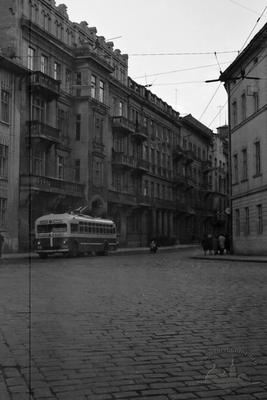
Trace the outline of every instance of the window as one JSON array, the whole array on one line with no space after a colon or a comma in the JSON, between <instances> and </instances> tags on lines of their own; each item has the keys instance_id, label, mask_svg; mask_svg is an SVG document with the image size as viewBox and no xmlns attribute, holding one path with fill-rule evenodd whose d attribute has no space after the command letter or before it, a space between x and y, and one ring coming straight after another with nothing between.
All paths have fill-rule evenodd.
<instances>
[{"instance_id":1,"label":"window","mask_svg":"<svg viewBox=\"0 0 267 400\"><path fill-rule=\"evenodd\" d=\"M75 171L75 177L74 175L75 182L80 182L80 159L76 159L75 162L75 168L74 173Z\"/></svg>"},{"instance_id":2,"label":"window","mask_svg":"<svg viewBox=\"0 0 267 400\"><path fill-rule=\"evenodd\" d=\"M9 177L8 176L8 146L4 145L0 145L0 177L5 178Z\"/></svg>"},{"instance_id":3,"label":"window","mask_svg":"<svg viewBox=\"0 0 267 400\"><path fill-rule=\"evenodd\" d=\"M243 149L242 152L242 180L247 180L247 149Z\"/></svg>"},{"instance_id":4,"label":"window","mask_svg":"<svg viewBox=\"0 0 267 400\"><path fill-rule=\"evenodd\" d=\"M238 155L236 154L234 154L233 159L234 175L234 183L238 183Z\"/></svg>"},{"instance_id":5,"label":"window","mask_svg":"<svg viewBox=\"0 0 267 400\"><path fill-rule=\"evenodd\" d=\"M96 97L96 77L93 75L91 75L91 97L94 98Z\"/></svg>"},{"instance_id":6,"label":"window","mask_svg":"<svg viewBox=\"0 0 267 400\"><path fill-rule=\"evenodd\" d=\"M69 112L59 108L57 111L57 126L60 131L60 133L61 137L66 139L67 138L69 137L68 132L69 134Z\"/></svg>"},{"instance_id":7,"label":"window","mask_svg":"<svg viewBox=\"0 0 267 400\"><path fill-rule=\"evenodd\" d=\"M253 94L253 98L254 112L257 112L259 108L259 97L258 92L254 92Z\"/></svg>"},{"instance_id":8,"label":"window","mask_svg":"<svg viewBox=\"0 0 267 400\"><path fill-rule=\"evenodd\" d=\"M35 49L31 48L33 47L28 47L27 64L28 69L29 69L33 71L34 69L34 61L35 53Z\"/></svg>"},{"instance_id":9,"label":"window","mask_svg":"<svg viewBox=\"0 0 267 400\"><path fill-rule=\"evenodd\" d=\"M46 105L44 101L44 100L37 96L34 96L32 99L32 120L36 120L40 122L45 122L46 120Z\"/></svg>"},{"instance_id":10,"label":"window","mask_svg":"<svg viewBox=\"0 0 267 400\"><path fill-rule=\"evenodd\" d=\"M239 209L236 209L235 212L235 232L236 236L240 236L240 213Z\"/></svg>"},{"instance_id":11,"label":"window","mask_svg":"<svg viewBox=\"0 0 267 400\"><path fill-rule=\"evenodd\" d=\"M9 118L10 100L10 95L9 91L2 88L1 91L1 120L4 122L8 123L9 122Z\"/></svg>"},{"instance_id":12,"label":"window","mask_svg":"<svg viewBox=\"0 0 267 400\"><path fill-rule=\"evenodd\" d=\"M103 119L99 117L96 116L95 119L95 141L98 143L103 144Z\"/></svg>"},{"instance_id":13,"label":"window","mask_svg":"<svg viewBox=\"0 0 267 400\"><path fill-rule=\"evenodd\" d=\"M119 116L123 116L123 112L124 106L123 108L123 103L121 100L119 103Z\"/></svg>"},{"instance_id":14,"label":"window","mask_svg":"<svg viewBox=\"0 0 267 400\"><path fill-rule=\"evenodd\" d=\"M76 83L77 85L81 85L81 72L77 72L76 77Z\"/></svg>"},{"instance_id":15,"label":"window","mask_svg":"<svg viewBox=\"0 0 267 400\"><path fill-rule=\"evenodd\" d=\"M35 151L31 151L31 159L30 170L31 174L39 176L44 176L45 174L45 161L46 157L45 152L41 151L37 151L35 148Z\"/></svg>"},{"instance_id":16,"label":"window","mask_svg":"<svg viewBox=\"0 0 267 400\"><path fill-rule=\"evenodd\" d=\"M54 61L54 65L53 78L56 80L60 80L61 76L61 65L59 63L55 62Z\"/></svg>"},{"instance_id":17,"label":"window","mask_svg":"<svg viewBox=\"0 0 267 400\"><path fill-rule=\"evenodd\" d=\"M100 160L95 159L94 161L93 168L93 183L97 186L102 186L103 184L103 162Z\"/></svg>"},{"instance_id":18,"label":"window","mask_svg":"<svg viewBox=\"0 0 267 400\"><path fill-rule=\"evenodd\" d=\"M64 157L63 157L59 155L57 157L57 178L60 179L64 179Z\"/></svg>"},{"instance_id":19,"label":"window","mask_svg":"<svg viewBox=\"0 0 267 400\"><path fill-rule=\"evenodd\" d=\"M149 194L149 184L147 180L144 181L144 185L143 192L144 196L148 196Z\"/></svg>"},{"instance_id":20,"label":"window","mask_svg":"<svg viewBox=\"0 0 267 400\"><path fill-rule=\"evenodd\" d=\"M263 232L263 220L262 205L257 205L257 232L258 234L262 234Z\"/></svg>"},{"instance_id":21,"label":"window","mask_svg":"<svg viewBox=\"0 0 267 400\"><path fill-rule=\"evenodd\" d=\"M71 90L71 71L68 69L66 69L65 80L65 90L68 92L72 91Z\"/></svg>"},{"instance_id":22,"label":"window","mask_svg":"<svg viewBox=\"0 0 267 400\"><path fill-rule=\"evenodd\" d=\"M151 182L151 197L153 200L154 196L154 182Z\"/></svg>"},{"instance_id":23,"label":"window","mask_svg":"<svg viewBox=\"0 0 267 400\"><path fill-rule=\"evenodd\" d=\"M7 203L7 199L5 198L0 198L0 225L5 225L6 221L6 215Z\"/></svg>"},{"instance_id":24,"label":"window","mask_svg":"<svg viewBox=\"0 0 267 400\"><path fill-rule=\"evenodd\" d=\"M237 102L235 100L232 104L232 110L233 126L236 126L238 122L237 106Z\"/></svg>"},{"instance_id":25,"label":"window","mask_svg":"<svg viewBox=\"0 0 267 400\"><path fill-rule=\"evenodd\" d=\"M77 114L76 117L76 134L75 138L77 142L78 141L80 140L81 128L81 114Z\"/></svg>"},{"instance_id":26,"label":"window","mask_svg":"<svg viewBox=\"0 0 267 400\"><path fill-rule=\"evenodd\" d=\"M41 57L40 64L41 62L40 68L41 72L47 74L48 70L48 57L44 56L46 55L41 55Z\"/></svg>"},{"instance_id":27,"label":"window","mask_svg":"<svg viewBox=\"0 0 267 400\"><path fill-rule=\"evenodd\" d=\"M260 145L260 141L258 141L254 143L255 149L255 174L256 176L261 174L261 156Z\"/></svg>"},{"instance_id":28,"label":"window","mask_svg":"<svg viewBox=\"0 0 267 400\"><path fill-rule=\"evenodd\" d=\"M249 207L245 207L245 229L244 231L246 235L249 235L250 231L250 222Z\"/></svg>"},{"instance_id":29,"label":"window","mask_svg":"<svg viewBox=\"0 0 267 400\"><path fill-rule=\"evenodd\" d=\"M99 101L103 103L104 101L104 83L101 79L99 82Z\"/></svg>"},{"instance_id":30,"label":"window","mask_svg":"<svg viewBox=\"0 0 267 400\"><path fill-rule=\"evenodd\" d=\"M246 106L247 108L246 101L246 94L244 94L246 93L242 94L241 99L241 106L242 120L245 120L246 118L246 111L247 113Z\"/></svg>"}]
</instances>

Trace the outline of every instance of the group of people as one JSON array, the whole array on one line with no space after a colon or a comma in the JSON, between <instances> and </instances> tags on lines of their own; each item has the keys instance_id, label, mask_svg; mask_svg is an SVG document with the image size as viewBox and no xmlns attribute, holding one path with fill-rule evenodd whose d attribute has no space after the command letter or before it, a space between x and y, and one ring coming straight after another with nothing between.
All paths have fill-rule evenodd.
<instances>
[{"instance_id":1,"label":"group of people","mask_svg":"<svg viewBox=\"0 0 267 400\"><path fill-rule=\"evenodd\" d=\"M201 244L204 252L204 255L215 255L219 254L222 255L226 253L226 254L230 254L230 240L229 236L222 233L218 235L207 234L204 234Z\"/></svg>"}]
</instances>

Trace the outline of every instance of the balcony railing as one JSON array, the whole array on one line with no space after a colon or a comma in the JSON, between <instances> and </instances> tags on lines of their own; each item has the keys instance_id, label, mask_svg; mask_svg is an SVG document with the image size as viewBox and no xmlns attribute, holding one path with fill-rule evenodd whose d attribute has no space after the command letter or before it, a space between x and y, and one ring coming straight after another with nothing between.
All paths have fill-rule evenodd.
<instances>
[{"instance_id":1,"label":"balcony railing","mask_svg":"<svg viewBox=\"0 0 267 400\"><path fill-rule=\"evenodd\" d=\"M125 117L121 116L116 116L112 117L112 125L113 129L122 133L129 134L133 134L135 131L135 124L131 121Z\"/></svg>"},{"instance_id":2,"label":"balcony railing","mask_svg":"<svg viewBox=\"0 0 267 400\"><path fill-rule=\"evenodd\" d=\"M195 157L195 155L193 151L191 150L185 150L185 161L186 163L190 163L194 161Z\"/></svg>"},{"instance_id":3,"label":"balcony railing","mask_svg":"<svg viewBox=\"0 0 267 400\"><path fill-rule=\"evenodd\" d=\"M140 172L144 172L144 173L149 171L149 162L147 160L141 159L136 159L136 169Z\"/></svg>"},{"instance_id":4,"label":"balcony railing","mask_svg":"<svg viewBox=\"0 0 267 400\"><path fill-rule=\"evenodd\" d=\"M104 55L99 54L97 50L93 50L87 45L82 45L82 46L76 48L74 51L76 57L80 57L87 58L91 60L110 73L114 71L114 67L108 62L104 56Z\"/></svg>"},{"instance_id":5,"label":"balcony railing","mask_svg":"<svg viewBox=\"0 0 267 400\"><path fill-rule=\"evenodd\" d=\"M59 194L70 195L76 197L84 197L84 185L82 184L67 181L51 177L36 175L30 174L28 175L22 175L20 179L21 179L21 186L26 186L28 189L37 191L50 192Z\"/></svg>"},{"instance_id":6,"label":"balcony railing","mask_svg":"<svg viewBox=\"0 0 267 400\"><path fill-rule=\"evenodd\" d=\"M185 151L180 145L176 145L173 150L173 155L174 159L178 159L177 160L185 157Z\"/></svg>"},{"instance_id":7,"label":"balcony railing","mask_svg":"<svg viewBox=\"0 0 267 400\"><path fill-rule=\"evenodd\" d=\"M187 182L187 178L183 175L178 173L174 173L173 176L173 183L177 185L178 186L184 186L182 185L186 186Z\"/></svg>"},{"instance_id":8,"label":"balcony railing","mask_svg":"<svg viewBox=\"0 0 267 400\"><path fill-rule=\"evenodd\" d=\"M112 161L113 165L124 168L124 167L129 168L136 168L136 158L135 160L133 156L130 156L120 152L113 151L112 156Z\"/></svg>"},{"instance_id":9,"label":"balcony railing","mask_svg":"<svg viewBox=\"0 0 267 400\"><path fill-rule=\"evenodd\" d=\"M43 123L36 120L32 120L34 121L28 121L27 123L27 127L26 136L32 139L36 138L39 139L45 140L49 142L55 143L59 143L60 141L60 133L59 129L55 128Z\"/></svg>"},{"instance_id":10,"label":"balcony railing","mask_svg":"<svg viewBox=\"0 0 267 400\"><path fill-rule=\"evenodd\" d=\"M54 99L58 97L60 93L60 81L54 79L48 75L40 71L36 71L31 73L30 78L30 87L31 91L37 91L50 100Z\"/></svg>"},{"instance_id":11,"label":"balcony railing","mask_svg":"<svg viewBox=\"0 0 267 400\"><path fill-rule=\"evenodd\" d=\"M148 132L147 127L146 127L142 125L136 124L135 126L135 130L132 136L138 140L142 141L147 140L148 136Z\"/></svg>"},{"instance_id":12,"label":"balcony railing","mask_svg":"<svg viewBox=\"0 0 267 400\"><path fill-rule=\"evenodd\" d=\"M203 172L209 172L212 168L212 161L210 160L204 160L206 161L202 161L202 168Z\"/></svg>"}]
</instances>

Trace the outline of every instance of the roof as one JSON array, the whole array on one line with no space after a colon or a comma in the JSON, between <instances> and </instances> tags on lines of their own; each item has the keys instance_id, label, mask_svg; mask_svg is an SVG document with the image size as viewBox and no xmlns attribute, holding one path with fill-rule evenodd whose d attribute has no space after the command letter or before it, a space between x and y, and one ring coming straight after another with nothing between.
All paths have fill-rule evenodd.
<instances>
[{"instance_id":1,"label":"roof","mask_svg":"<svg viewBox=\"0 0 267 400\"><path fill-rule=\"evenodd\" d=\"M91 216L87 215L71 214L70 213L56 214L51 213L51 214L44 215L38 218L37 218L35 222L38 222L52 220L60 222L67 221L84 221L88 220L92 222L113 224L114 223L112 220L99 218L95 218Z\"/></svg>"},{"instance_id":2,"label":"roof","mask_svg":"<svg viewBox=\"0 0 267 400\"><path fill-rule=\"evenodd\" d=\"M225 71L221 74L220 79L221 81L225 81L231 77L234 72L236 72L236 69L240 68L240 66L250 58L259 50L267 47L267 22L263 27L252 39L249 43L244 49L236 58Z\"/></svg>"},{"instance_id":3,"label":"roof","mask_svg":"<svg viewBox=\"0 0 267 400\"><path fill-rule=\"evenodd\" d=\"M184 117L181 118L182 123L184 123L192 128L196 130L203 136L211 140L212 136L213 133L211 129L210 129L195 118L190 114L189 114Z\"/></svg>"}]
</instances>

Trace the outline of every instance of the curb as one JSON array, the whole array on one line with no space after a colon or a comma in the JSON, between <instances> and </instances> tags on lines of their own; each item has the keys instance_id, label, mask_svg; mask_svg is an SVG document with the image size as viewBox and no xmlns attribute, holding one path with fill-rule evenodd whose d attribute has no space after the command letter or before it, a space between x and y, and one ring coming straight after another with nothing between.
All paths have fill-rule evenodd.
<instances>
[{"instance_id":1,"label":"curb","mask_svg":"<svg viewBox=\"0 0 267 400\"><path fill-rule=\"evenodd\" d=\"M2 261L16 260L35 259L39 259L39 258L38 254L34 253L5 253L7 254L3 254L1 259L0 260L0 264L2 259ZM113 251L109 253L111 256L116 255L124 255L128 254L129 255L138 254L149 253L149 247L141 247L139 248L120 248L115 251ZM171 250L171 251L187 249L194 248L199 248L199 244L189 244L187 245L180 245L172 246L160 247L158 248L158 252L163 252Z\"/></svg>"},{"instance_id":2,"label":"curb","mask_svg":"<svg viewBox=\"0 0 267 400\"><path fill-rule=\"evenodd\" d=\"M210 261L216 261L221 262L225 261L240 262L259 263L266 263L267 265L267 257L263 258L254 258L251 256L232 256L232 257L221 255L223 256L193 256L189 258L194 259Z\"/></svg>"}]
</instances>

